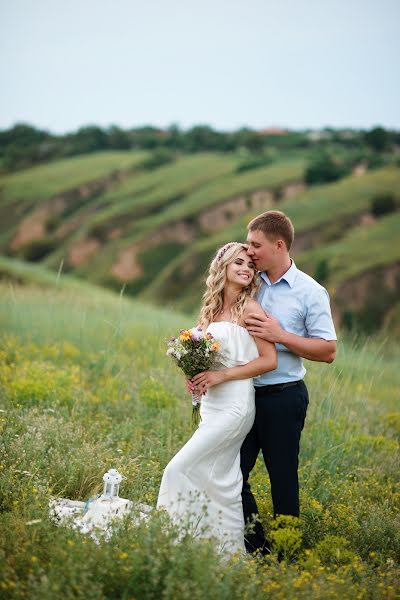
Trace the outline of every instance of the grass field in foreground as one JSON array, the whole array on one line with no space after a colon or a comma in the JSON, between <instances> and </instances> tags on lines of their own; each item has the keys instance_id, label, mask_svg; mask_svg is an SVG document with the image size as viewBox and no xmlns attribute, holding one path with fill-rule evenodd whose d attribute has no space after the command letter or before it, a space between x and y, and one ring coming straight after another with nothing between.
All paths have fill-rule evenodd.
<instances>
[{"instance_id":1,"label":"grass field in foreground","mask_svg":"<svg viewBox=\"0 0 400 600\"><path fill-rule=\"evenodd\" d=\"M128 478L121 487L121 496L154 504L165 465L190 435L190 402L184 391L181 376L165 356L165 339L189 323L187 317L150 308L85 286L75 287L62 280L51 288L20 287L10 283L0 285L1 348L0 353L1 442L0 495L0 587L3 598L86 599L115 598L225 598L380 599L395 598L400 548L398 461L400 418L397 401L400 383L395 342L388 340L341 340L337 360L331 365L308 363L307 381L311 398L302 444L300 470L302 519L299 524L290 520L279 527L273 519L268 479L260 460L251 478L265 526L274 542L274 553L264 564L252 558L224 560L215 555L211 543L186 536L178 544L176 534L162 515L153 514L148 524L126 520L109 541L98 544L67 528L57 528L48 520L48 500L51 495L85 500L100 490L102 473L115 466ZM277 562L277 551L283 552L284 562Z\"/></svg>"}]
</instances>

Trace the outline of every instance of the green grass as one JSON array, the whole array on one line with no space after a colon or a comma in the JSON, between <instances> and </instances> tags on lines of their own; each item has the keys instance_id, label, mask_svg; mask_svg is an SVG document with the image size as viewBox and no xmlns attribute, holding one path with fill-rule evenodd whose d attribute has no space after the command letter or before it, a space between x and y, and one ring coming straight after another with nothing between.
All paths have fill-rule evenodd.
<instances>
[{"instance_id":1,"label":"green grass","mask_svg":"<svg viewBox=\"0 0 400 600\"><path fill-rule=\"evenodd\" d=\"M46 258L45 264L53 267L57 266L69 247L92 231L104 230L104 234L115 226L119 226L126 230L131 222L142 223L144 218L148 215L161 212L169 204L181 201L188 193L214 179L233 171L237 163L237 159L233 155L211 154L182 157L172 164L167 165L153 171L138 173L126 179L113 191L94 199L90 204L95 208L94 215L84 219L82 225L69 239ZM108 242L108 247L119 245ZM86 204L83 210L88 210Z\"/></svg>"},{"instance_id":2,"label":"green grass","mask_svg":"<svg viewBox=\"0 0 400 600\"><path fill-rule=\"evenodd\" d=\"M128 218L133 218L155 210L160 209L172 199L182 197L212 180L232 172L237 164L237 159L234 155L212 154L201 154L193 156L184 156L173 163L159 168L154 171L139 174L124 181L115 192L101 196L100 203L109 206L97 215L94 220L95 224L101 223L117 216L124 216Z\"/></svg>"},{"instance_id":3,"label":"green grass","mask_svg":"<svg viewBox=\"0 0 400 600\"><path fill-rule=\"evenodd\" d=\"M305 162L292 160L274 163L273 165L241 174L227 174L202 186L186 196L179 202L169 207L159 214L134 224L131 232L137 236L145 235L149 230L180 219L190 219L196 217L204 210L217 205L238 195L252 192L260 189L276 189L287 183L301 180Z\"/></svg>"},{"instance_id":4,"label":"green grass","mask_svg":"<svg viewBox=\"0 0 400 600\"><path fill-rule=\"evenodd\" d=\"M363 272L374 269L381 266L388 265L400 260L400 245L399 241L400 221L400 212L385 216L375 223L351 230L338 241L300 254L297 261L300 267L304 268L311 273L315 272L317 264L324 260L328 263L330 286L335 286L348 280Z\"/></svg>"},{"instance_id":5,"label":"green grass","mask_svg":"<svg viewBox=\"0 0 400 600\"><path fill-rule=\"evenodd\" d=\"M233 162L228 162L226 157L215 159L206 155L203 159L197 157L191 164L197 171L196 160L216 162L211 166L201 176L203 183L197 186L193 185L193 181L187 180L184 187L173 182L174 177L185 175L179 164L164 167L164 173L170 173L172 190L169 185L156 188L125 202L132 206L131 216L125 215L126 224L123 239L107 242L93 258L76 270L78 275L90 278L96 283L105 282L109 271L119 251L126 246L143 241L152 232L164 226L173 224L180 219L195 221L202 211L234 196L259 189L276 189L287 183L300 179L304 163L299 160L288 160L247 173L237 175L232 173L217 175L216 168L221 169L233 168ZM46 265L56 268L72 244L86 231L85 223L80 231L61 247L47 257L45 261ZM151 215L135 219L135 207L151 207L161 201L165 201L165 208L161 207ZM120 209L111 207L109 217L120 212ZM177 200L170 204L167 201L171 196ZM123 200L121 211L126 210ZM98 218L104 223L103 215ZM178 189L182 192L181 198ZM183 193L185 188L187 193Z\"/></svg>"},{"instance_id":6,"label":"green grass","mask_svg":"<svg viewBox=\"0 0 400 600\"><path fill-rule=\"evenodd\" d=\"M22 219L45 201L56 196L85 185L105 178L118 171L130 170L139 166L148 154L144 152L111 151L107 152L100 152L61 160L0 177L0 243L6 247L12 236L15 228ZM77 208L72 201L73 214L83 207L83 215L91 203L90 200L82 198ZM63 217L68 218L68 207Z\"/></svg>"},{"instance_id":7,"label":"green grass","mask_svg":"<svg viewBox=\"0 0 400 600\"><path fill-rule=\"evenodd\" d=\"M3 176L0 177L0 197L2 206L8 206L17 201L25 200L32 201L41 201L54 195L108 175L115 170L128 169L142 163L148 153L140 151L105 151L64 159Z\"/></svg>"},{"instance_id":8,"label":"green grass","mask_svg":"<svg viewBox=\"0 0 400 600\"><path fill-rule=\"evenodd\" d=\"M132 295L140 294L145 301L166 302L179 309L191 312L198 306L205 271L216 248L231 239L244 240L246 233L246 225L255 212L242 215L220 231L208 236L199 224L202 212L225 202L260 189L278 190L287 183L301 180L305 165L305 154L278 156L271 165L239 174L234 172L241 155L209 153L177 156L176 161L149 172L138 169L116 184L115 188L98 197L82 201L60 220L63 225L74 222L77 228L62 239L56 239L51 230L44 241L42 255L47 251L43 264L56 270L64 263L64 267L83 279L119 290L122 286L110 271L124 248L134 246L138 249L137 260L143 272L125 286L125 293ZM298 238L302 236L315 246L311 251L293 256L307 271L315 275L324 263L328 264L329 276L324 282L329 289L357 275L398 260L398 244L396 240L397 217L388 217L370 227L357 228L360 215L369 211L375 195L388 193L400 198L400 168L388 166L359 177L348 177L332 184L313 187L291 199L276 202L276 207L282 209L294 220ZM145 153L117 152L77 157L0 178L0 215L4 214L3 225L8 230L0 236L0 243L5 249L13 231L7 224L10 214L14 223L22 219L27 208L54 194L68 186L77 185L110 172L114 169L141 165ZM101 247L87 262L75 268L69 265L66 257L73 246L91 236L100 240ZM195 238L189 243L182 239L172 240L161 237L159 242L154 242L160 230L167 226L172 237L176 223L182 223ZM122 236L118 239L109 239L108 233L118 227ZM28 246L25 256L30 256Z\"/></svg>"},{"instance_id":9,"label":"green grass","mask_svg":"<svg viewBox=\"0 0 400 600\"><path fill-rule=\"evenodd\" d=\"M389 264L399 257L399 245L396 240L396 227L398 227L398 216L387 216L375 225L352 229L342 226L340 222L352 215L356 216L371 209L372 198L385 192L400 196L400 170L396 167L388 167L377 171L371 172L357 178L347 178L339 182L313 188L293 198L280 203L277 208L284 211L293 220L297 235L316 230L320 233L327 232L327 241L334 228L337 236L342 239L336 243L322 242L315 248L294 258L299 260L299 266L304 265L310 273L314 273L316 264L325 256L332 264L331 273L335 283L338 278L342 280L355 274L382 264ZM232 240L245 241L247 232L247 224L256 214L249 213L239 218L230 226L206 239L200 239L194 242L179 256L161 271L144 294L146 298L164 298L174 302L174 306L186 310L193 310L197 305L203 276L216 249L225 243ZM178 295L175 290L177 279L182 292Z\"/></svg>"},{"instance_id":10,"label":"green grass","mask_svg":"<svg viewBox=\"0 0 400 600\"><path fill-rule=\"evenodd\" d=\"M16 290L24 296L23 289L30 289L28 305L32 305L30 300L34 297L40 298L43 294L50 298L52 294L60 294L65 301L64 311L68 314L68 304L72 298L77 307L76 321L79 321L79 314L82 310L83 304L87 303L85 319L101 318L103 325L112 317L106 315L107 310L113 312L117 304L123 312L132 313L132 322L140 321L157 329L171 321L170 311L157 310L142 303L129 299L125 299L122 287L119 295L108 289L98 287L68 274L63 274L61 268L58 273L53 272L40 265L33 265L14 259L0 257L0 278L10 300ZM36 323L38 336L42 336L45 329L51 333L56 324L48 319L47 309L39 303L33 309L35 313L30 315L26 324L26 335L33 335L32 321ZM66 334L69 327L67 318L66 322L62 322L63 329L57 334L63 338ZM102 307L103 315L99 315L96 309L97 304ZM96 323L92 330L97 331L101 329L100 324ZM178 327L178 316L174 324ZM104 335L109 326L105 325ZM12 310L12 301L9 309ZM78 342L75 337L74 343Z\"/></svg>"},{"instance_id":11,"label":"green grass","mask_svg":"<svg viewBox=\"0 0 400 600\"><path fill-rule=\"evenodd\" d=\"M0 587L4 598L56 599L149 598L199 599L203 598L302 599L395 599L400 549L399 528L398 460L400 417L397 401L400 380L394 339L340 339L337 360L331 365L309 363L307 378L311 400L302 442L300 472L302 518L299 526L291 521L275 530L268 479L261 460L251 476L264 525L276 544L272 557L263 564L254 559L220 560L210 543L186 537L178 543L175 532L161 515L154 514L148 525L126 521L110 540L99 545L67 528L57 528L48 520L48 500L51 495L84 500L101 489L101 476L109 467L117 467L127 478L121 486L121 496L154 504L165 465L190 435L190 407L181 376L165 355L165 339L182 327L191 325L188 316L152 308L82 283L78 288L70 277L50 278L51 287L23 286L10 282L0 284L0 425L1 429L0 506ZM9 263L9 271L29 279L29 270ZM45 284L43 271L34 275ZM286 560L277 562L279 550Z\"/></svg>"},{"instance_id":12,"label":"green grass","mask_svg":"<svg viewBox=\"0 0 400 600\"><path fill-rule=\"evenodd\" d=\"M338 182L327 185L313 187L294 199L285 203L282 208L290 217L296 225L296 231L300 232L320 227L330 221L351 215L356 215L371 208L371 201L376 194L388 193L400 196L400 169L396 166L390 166L379 170L368 172L364 175L359 177L348 177Z\"/></svg>"},{"instance_id":13,"label":"green grass","mask_svg":"<svg viewBox=\"0 0 400 600\"><path fill-rule=\"evenodd\" d=\"M297 234L320 228L350 216L356 216L363 212L370 210L373 198L379 194L388 193L400 197L400 169L396 166L390 166L379 170L368 172L364 175L359 177L348 177L338 182L312 187L293 198L280 203L277 207L288 215L292 219ZM225 230L224 239L233 239L242 233L242 238L246 230L246 226L250 219L255 217L254 213L248 213Z\"/></svg>"}]
</instances>

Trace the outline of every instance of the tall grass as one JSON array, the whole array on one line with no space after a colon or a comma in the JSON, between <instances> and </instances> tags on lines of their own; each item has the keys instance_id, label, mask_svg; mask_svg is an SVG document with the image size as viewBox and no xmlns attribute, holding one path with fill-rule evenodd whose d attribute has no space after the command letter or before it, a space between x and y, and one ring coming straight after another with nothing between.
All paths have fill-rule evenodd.
<instances>
[{"instance_id":1,"label":"tall grass","mask_svg":"<svg viewBox=\"0 0 400 600\"><path fill-rule=\"evenodd\" d=\"M148 307L84 285L75 287L62 277L50 288L4 284L0 285L0 314L1 338L0 361L1 435L0 502L0 589L6 598L209 598L395 598L400 548L399 526L398 447L400 416L397 403L400 378L396 362L397 345L389 340L349 338L340 342L337 361L331 365L307 363L311 402L302 441L300 472L302 516L300 524L289 519L280 524L273 521L268 479L263 463L258 461L251 479L265 526L275 545L270 559L224 559L216 554L211 542L178 535L162 514L154 514L147 524L128 519L116 529L111 540L98 545L68 528L57 528L48 519L48 500L51 495L85 499L101 490L101 476L109 467L117 467L127 478L121 490L122 496L154 505L164 466L190 435L190 408L180 375L165 358L165 339L178 329L191 324L188 317Z\"/></svg>"}]
</instances>

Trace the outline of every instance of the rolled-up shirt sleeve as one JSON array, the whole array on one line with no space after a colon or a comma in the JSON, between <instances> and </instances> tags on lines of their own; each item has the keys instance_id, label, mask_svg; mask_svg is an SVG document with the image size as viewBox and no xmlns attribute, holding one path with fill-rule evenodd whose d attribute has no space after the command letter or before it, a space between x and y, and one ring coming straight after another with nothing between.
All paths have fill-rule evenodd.
<instances>
[{"instance_id":1,"label":"rolled-up shirt sleeve","mask_svg":"<svg viewBox=\"0 0 400 600\"><path fill-rule=\"evenodd\" d=\"M307 304L305 323L308 337L313 338L321 338L327 340L337 340L336 334L331 312L329 297L327 290L321 286L312 292L314 293L309 296Z\"/></svg>"}]
</instances>

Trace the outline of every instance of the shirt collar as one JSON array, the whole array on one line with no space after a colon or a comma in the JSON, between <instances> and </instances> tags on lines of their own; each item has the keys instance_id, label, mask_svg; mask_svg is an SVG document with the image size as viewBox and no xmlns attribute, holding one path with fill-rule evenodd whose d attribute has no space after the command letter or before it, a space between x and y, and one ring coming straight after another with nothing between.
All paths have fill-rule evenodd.
<instances>
[{"instance_id":1,"label":"shirt collar","mask_svg":"<svg viewBox=\"0 0 400 600\"><path fill-rule=\"evenodd\" d=\"M261 279L266 282L269 286L274 285L284 279L289 285L292 289L296 276L298 270L292 258L291 260L291 265L287 271L273 284L271 284L266 272L259 272Z\"/></svg>"}]
</instances>

